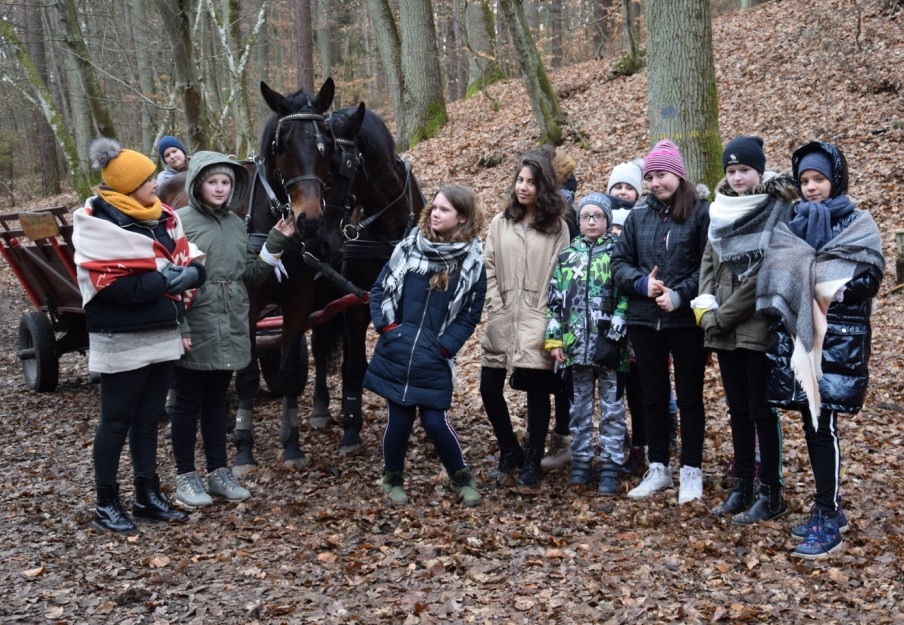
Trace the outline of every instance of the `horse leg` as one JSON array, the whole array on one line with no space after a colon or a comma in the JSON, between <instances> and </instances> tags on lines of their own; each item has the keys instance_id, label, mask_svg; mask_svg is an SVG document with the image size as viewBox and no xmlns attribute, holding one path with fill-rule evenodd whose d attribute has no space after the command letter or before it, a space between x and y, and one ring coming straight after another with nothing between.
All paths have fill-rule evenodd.
<instances>
[{"instance_id":1,"label":"horse leg","mask_svg":"<svg viewBox=\"0 0 904 625\"><path fill-rule=\"evenodd\" d=\"M347 338L345 347L346 352L343 364L343 381L342 424L344 432L340 444L340 455L347 455L356 452L362 443L360 432L363 425L362 404L363 380L367 367L366 349L365 345L367 326L370 320L369 312L365 306L346 310L346 326Z\"/></svg>"},{"instance_id":2,"label":"horse leg","mask_svg":"<svg viewBox=\"0 0 904 625\"><path fill-rule=\"evenodd\" d=\"M312 428L319 429L326 427L332 418L329 408L328 374L332 364L334 348L331 337L336 330L331 324L324 326L317 326L313 328L311 335L311 345L315 369L315 376L312 411L309 421Z\"/></svg>"},{"instance_id":3,"label":"horse leg","mask_svg":"<svg viewBox=\"0 0 904 625\"><path fill-rule=\"evenodd\" d=\"M236 448L236 455L233 470L234 474L240 476L255 471L257 464L253 455L254 436L253 427L253 408L254 398L259 388L259 372L257 362L257 354L252 342L252 359L249 365L236 373L235 386L239 399L238 410L235 421L235 430L233 434L233 442Z\"/></svg>"},{"instance_id":4,"label":"horse leg","mask_svg":"<svg viewBox=\"0 0 904 625\"><path fill-rule=\"evenodd\" d=\"M307 380L308 351L304 332L291 337L284 336L283 346L281 352L280 377L283 394L283 402L280 435L283 448L283 458L284 466L297 469L304 467L307 463L307 459L301 449L300 444L298 409L298 396Z\"/></svg>"}]
</instances>

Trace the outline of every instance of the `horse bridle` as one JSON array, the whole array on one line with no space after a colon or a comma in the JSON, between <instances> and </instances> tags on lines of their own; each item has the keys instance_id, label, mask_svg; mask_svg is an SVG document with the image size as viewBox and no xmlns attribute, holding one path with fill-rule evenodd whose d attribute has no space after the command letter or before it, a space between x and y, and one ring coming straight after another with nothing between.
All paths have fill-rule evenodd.
<instances>
[{"instance_id":1,"label":"horse bridle","mask_svg":"<svg viewBox=\"0 0 904 625\"><path fill-rule=\"evenodd\" d=\"M321 212L325 206L325 192L328 183L315 174L301 175L285 181L278 160L278 150L280 135L284 124L295 121L309 122L313 124L316 147L321 156L326 156L326 143L317 123L322 122L327 126L332 137L332 130L326 122L326 118L318 113L295 113L278 118L271 146L272 157L276 166L273 170L274 177L279 180L287 201L283 202L279 200L268 180L265 164L262 158L254 158L258 174L267 195L271 212L275 218L287 218L291 212L289 188L298 182L312 181L317 182L321 188Z\"/></svg>"}]
</instances>

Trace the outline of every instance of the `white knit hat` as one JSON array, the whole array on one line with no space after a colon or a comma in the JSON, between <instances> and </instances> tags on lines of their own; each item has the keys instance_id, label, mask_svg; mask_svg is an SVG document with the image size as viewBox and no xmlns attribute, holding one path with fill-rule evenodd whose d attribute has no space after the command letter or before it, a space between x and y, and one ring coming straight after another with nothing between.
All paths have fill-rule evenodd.
<instances>
[{"instance_id":1,"label":"white knit hat","mask_svg":"<svg viewBox=\"0 0 904 625\"><path fill-rule=\"evenodd\" d=\"M642 192L642 159L637 159L634 161L622 163L614 167L609 179L607 186L607 193L611 193L612 187L619 183L626 183L633 187L636 191L639 197Z\"/></svg>"}]
</instances>

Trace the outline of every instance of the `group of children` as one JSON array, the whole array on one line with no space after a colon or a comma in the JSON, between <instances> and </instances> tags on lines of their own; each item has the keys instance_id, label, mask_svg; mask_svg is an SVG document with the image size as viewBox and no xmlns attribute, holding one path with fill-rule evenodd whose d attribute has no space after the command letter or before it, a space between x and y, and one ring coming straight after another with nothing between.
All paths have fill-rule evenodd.
<instances>
[{"instance_id":1,"label":"group of children","mask_svg":"<svg viewBox=\"0 0 904 625\"><path fill-rule=\"evenodd\" d=\"M809 520L791 530L799 558L820 558L838 549L848 524L841 506L838 413L860 411L868 378L870 300L877 294L884 270L878 228L868 213L856 209L847 196L847 164L838 146L816 141L794 152L791 176L767 171L762 139L742 136L727 143L723 155L724 176L712 204L687 178L681 151L671 141L660 141L641 163L623 163L614 169L606 193L590 193L578 202L573 217L580 232L568 242L565 199L557 191L552 162L539 150L526 153L519 161L504 210L492 219L480 259L473 193L462 188L466 203L439 193L419 226L399 247L374 287L371 311L380 336L364 386L389 399L389 419L384 436L384 492L394 505L409 502L403 487L404 454L418 407L426 430L465 505L476 505L481 498L448 415L454 384L454 356L476 326L484 300L487 314L481 345L481 396L499 446L499 466L490 475L498 479L520 472L516 485L536 488L543 472L540 464L550 419L550 396L558 384L550 373L562 369L570 401L571 486L584 489L598 476L598 494L618 495L625 463L625 383L630 354L639 382L649 469L627 496L640 500L673 485L669 446L671 378L673 371L681 428L678 503L703 499L702 464L705 419L703 398L704 368L711 352L717 357L730 416L735 471L733 488L712 512L742 526L777 519L789 513L783 496L781 423L775 407L800 409L817 490ZM527 390L527 431L523 448L513 430L502 387L510 373L513 387ZM597 441L593 441L596 398L601 406ZM754 475L757 440L761 459L758 477ZM412 250L428 250L436 256L424 257ZM641 198L641 175L649 193Z\"/></svg>"},{"instance_id":2,"label":"group of children","mask_svg":"<svg viewBox=\"0 0 904 625\"><path fill-rule=\"evenodd\" d=\"M838 414L861 409L868 379L871 299L877 294L885 266L876 223L847 198L848 170L842 151L834 144L811 142L793 153L791 176L767 171L762 139L742 136L729 141L723 152L724 177L711 204L688 180L680 150L670 141L659 141L644 159L614 167L605 193L591 192L576 203L561 188L574 169L553 166L555 150L535 149L518 160L504 209L493 218L483 241L484 218L471 188L450 184L439 191L415 228L400 242L371 290L370 312L379 337L363 384L387 399L382 490L393 504L405 504L404 463L410 434L418 415L464 505L477 505L482 498L448 414L455 384L455 358L486 312L480 375L481 399L499 445L499 464L490 476L532 489L540 483L553 393L566 398L571 462L570 487L585 488L598 479L597 493L618 496L627 461L625 390L628 381L634 450L645 444L649 470L627 496L640 500L673 485L669 439L672 370L680 419L679 504L702 499L703 372L710 351L717 356L729 413L734 453L734 485L713 513L745 526L787 515L783 494L781 425L776 407L799 409L817 489L810 519L792 530L798 556L815 559L837 550L848 524L841 505ZM277 223L260 255L251 250L242 224L231 212L248 191L246 169L219 153L201 152L189 159L179 140L164 136L159 145L165 177L185 168L190 206L175 213L157 199L153 162L104 138L92 144L91 155L105 182L73 218L78 275L89 330L91 370L101 373L101 416L94 442L97 528L118 532L136 530L120 499L116 473L126 436L133 456L136 518L174 522L187 520L161 493L156 467L156 429L171 377L175 377L172 436L177 467L176 498L187 506L209 505L212 495L240 501L251 495L229 472L225 440L228 386L233 372L247 364L250 352L246 285L266 278L295 230L291 221ZM504 392L506 382L527 392L527 431L523 446L514 432ZM195 469L194 446L199 421L206 460L207 490ZM601 406L597 437L594 441L595 402ZM756 443L762 460L755 476Z\"/></svg>"}]
</instances>

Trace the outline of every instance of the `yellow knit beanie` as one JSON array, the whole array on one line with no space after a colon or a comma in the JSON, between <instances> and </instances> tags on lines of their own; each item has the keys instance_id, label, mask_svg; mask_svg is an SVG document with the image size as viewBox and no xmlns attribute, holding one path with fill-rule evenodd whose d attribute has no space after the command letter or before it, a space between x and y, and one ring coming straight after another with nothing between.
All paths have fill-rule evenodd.
<instances>
[{"instance_id":1,"label":"yellow knit beanie","mask_svg":"<svg viewBox=\"0 0 904 625\"><path fill-rule=\"evenodd\" d=\"M137 190L156 170L156 166L149 158L138 152L127 149L123 149L117 141L106 137L101 137L94 140L91 144L88 152L92 167L101 170L104 183L114 191L127 195Z\"/></svg>"}]
</instances>

